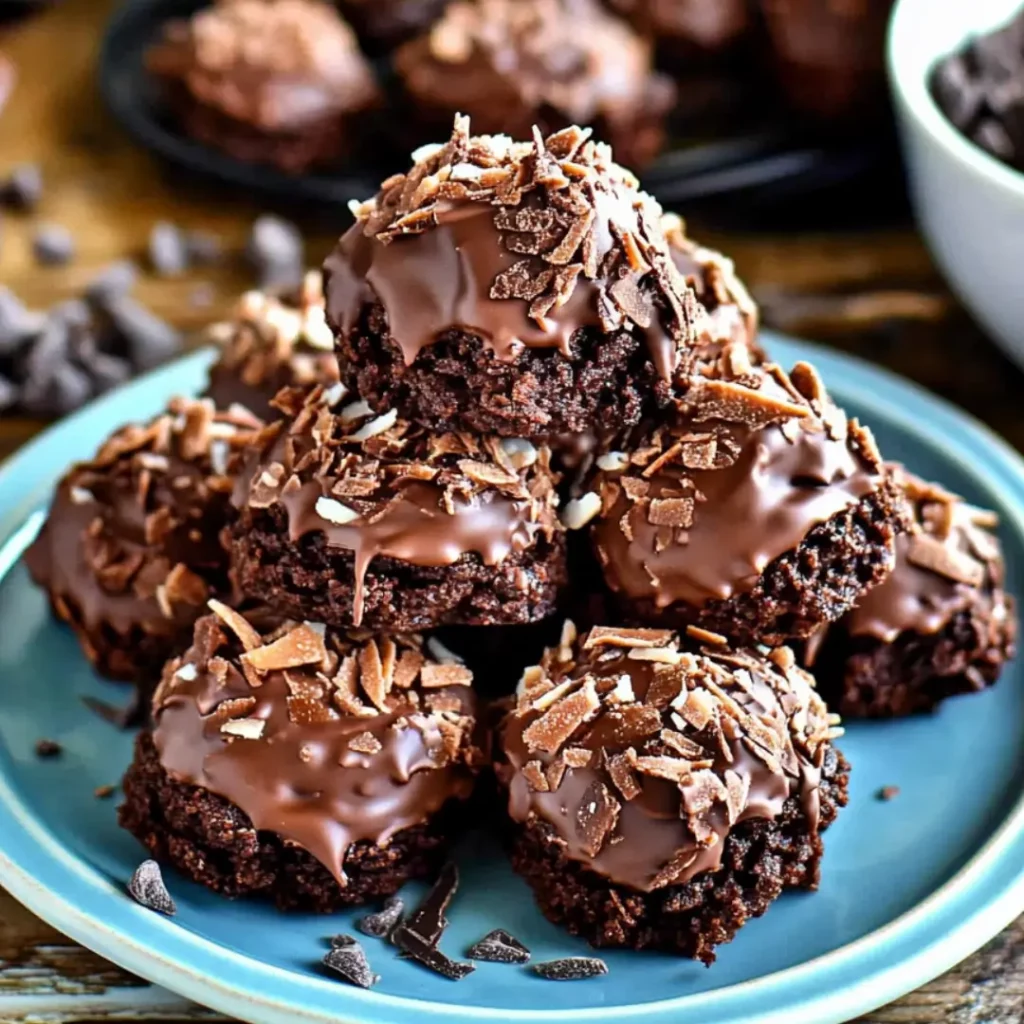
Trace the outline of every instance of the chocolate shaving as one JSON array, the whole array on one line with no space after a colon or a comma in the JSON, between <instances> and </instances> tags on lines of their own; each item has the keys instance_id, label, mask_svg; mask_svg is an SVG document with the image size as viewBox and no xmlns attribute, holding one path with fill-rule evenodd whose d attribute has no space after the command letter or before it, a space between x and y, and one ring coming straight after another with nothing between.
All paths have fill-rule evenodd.
<instances>
[{"instance_id":1,"label":"chocolate shaving","mask_svg":"<svg viewBox=\"0 0 1024 1024\"><path fill-rule=\"evenodd\" d=\"M404 911L404 902L399 896L391 896L385 902L381 911L363 916L356 921L356 927L365 934L379 938L387 938L400 920Z\"/></svg>"},{"instance_id":2,"label":"chocolate shaving","mask_svg":"<svg viewBox=\"0 0 1024 1024\"><path fill-rule=\"evenodd\" d=\"M430 945L436 945L448 924L445 913L458 887L459 877L457 866L452 862L448 862L442 869L436 881L423 900L408 918L404 926L409 931L413 932Z\"/></svg>"},{"instance_id":3,"label":"chocolate shaving","mask_svg":"<svg viewBox=\"0 0 1024 1024\"><path fill-rule=\"evenodd\" d=\"M405 924L399 924L392 933L391 940L403 953L416 962L442 976L454 981L462 980L476 969L473 963L453 960Z\"/></svg>"},{"instance_id":4,"label":"chocolate shaving","mask_svg":"<svg viewBox=\"0 0 1024 1024\"><path fill-rule=\"evenodd\" d=\"M160 867L156 861L150 859L141 863L134 872L127 886L128 893L141 906L167 916L175 916L176 906L165 885Z\"/></svg>"},{"instance_id":5,"label":"chocolate shaving","mask_svg":"<svg viewBox=\"0 0 1024 1024\"><path fill-rule=\"evenodd\" d=\"M502 929L495 929L472 945L466 954L469 959L495 963L520 965L529 962L531 955L528 948L508 932Z\"/></svg>"},{"instance_id":6,"label":"chocolate shaving","mask_svg":"<svg viewBox=\"0 0 1024 1024\"><path fill-rule=\"evenodd\" d=\"M584 980L608 974L608 968L605 962L601 959L589 957L569 957L534 964L533 969L538 975L547 980L560 981Z\"/></svg>"},{"instance_id":7,"label":"chocolate shaving","mask_svg":"<svg viewBox=\"0 0 1024 1024\"><path fill-rule=\"evenodd\" d=\"M983 565L968 554L938 540L927 533L917 532L912 535L906 554L907 561L920 568L928 570L953 581L977 588L983 583L985 570Z\"/></svg>"},{"instance_id":8,"label":"chocolate shaving","mask_svg":"<svg viewBox=\"0 0 1024 1024\"><path fill-rule=\"evenodd\" d=\"M358 941L350 936L340 935L332 938L332 949L324 956L322 963L338 975L345 981L360 988L369 989L379 981L380 977L372 971L365 953Z\"/></svg>"},{"instance_id":9,"label":"chocolate shaving","mask_svg":"<svg viewBox=\"0 0 1024 1024\"><path fill-rule=\"evenodd\" d=\"M604 846L606 840L617 824L621 806L602 782L595 780L587 787L576 810L575 819L576 834L580 838L582 850L590 856L596 856Z\"/></svg>"}]
</instances>

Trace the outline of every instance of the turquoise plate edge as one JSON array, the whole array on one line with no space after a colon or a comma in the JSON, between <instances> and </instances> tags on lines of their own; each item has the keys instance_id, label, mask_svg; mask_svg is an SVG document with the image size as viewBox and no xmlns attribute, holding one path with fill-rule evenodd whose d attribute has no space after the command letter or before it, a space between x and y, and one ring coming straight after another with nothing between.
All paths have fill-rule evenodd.
<instances>
[{"instance_id":1,"label":"turquoise plate edge","mask_svg":"<svg viewBox=\"0 0 1024 1024\"><path fill-rule=\"evenodd\" d=\"M949 969L1024 912L1024 797L1018 801L1000 827L955 876L910 911L852 943L803 964L727 988L641 1005L544 1012L470 1008L343 989L328 980L297 978L285 971L267 967L189 932L130 903L112 880L68 851L32 814L4 777L0 775L0 883L32 911L79 942L134 973L214 1009L260 1024L328 1024L393 1024L397 1021L522 1021L531 1024L636 1020L651 1024L836 1024L883 1005ZM946 439L945 455L997 494L1017 533L1024 534L1024 462L1006 443L973 419L923 389L853 357L765 332L765 343L781 363L811 358L827 380L842 380L842 390L865 408L884 409L884 417L910 435ZM0 518L0 550L10 552L12 563L38 524L32 517L53 474L47 467L67 463L69 450L87 451L124 419L118 409L128 400L137 415L159 411L172 389L199 388L212 353L201 351L125 387L57 425L24 448L0 472L0 505L9 508ZM0 579L11 568L0 560Z\"/></svg>"}]
</instances>

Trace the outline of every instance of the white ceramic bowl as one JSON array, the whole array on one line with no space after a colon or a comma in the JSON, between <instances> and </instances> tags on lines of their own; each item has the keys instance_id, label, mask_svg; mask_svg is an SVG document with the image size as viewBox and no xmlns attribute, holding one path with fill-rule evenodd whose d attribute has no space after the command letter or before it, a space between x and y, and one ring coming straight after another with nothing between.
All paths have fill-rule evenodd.
<instances>
[{"instance_id":1,"label":"white ceramic bowl","mask_svg":"<svg viewBox=\"0 0 1024 1024\"><path fill-rule=\"evenodd\" d=\"M970 37L1004 24L1022 7L1024 0L900 0L894 12L888 43L888 64L903 141L912 197L921 229L936 261L954 291L977 320L1019 364L1024 365L1024 174L1004 165L960 134L932 99L927 81L938 59L960 48Z\"/></svg>"}]
</instances>

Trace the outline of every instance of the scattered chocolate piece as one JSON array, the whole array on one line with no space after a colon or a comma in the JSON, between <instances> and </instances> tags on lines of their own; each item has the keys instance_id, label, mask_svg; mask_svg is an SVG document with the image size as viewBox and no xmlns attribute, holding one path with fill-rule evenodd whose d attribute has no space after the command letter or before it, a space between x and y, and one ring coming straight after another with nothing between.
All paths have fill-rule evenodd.
<instances>
[{"instance_id":1,"label":"scattered chocolate piece","mask_svg":"<svg viewBox=\"0 0 1024 1024\"><path fill-rule=\"evenodd\" d=\"M404 902L399 896L392 896L387 899L382 910L378 912L369 914L359 919L356 923L357 928L365 934L379 938L386 938L401 919L404 909Z\"/></svg>"},{"instance_id":2,"label":"scattered chocolate piece","mask_svg":"<svg viewBox=\"0 0 1024 1024\"><path fill-rule=\"evenodd\" d=\"M108 784L106 785L101 785L94 790L94 796L98 799L102 800L111 798L116 791L116 786Z\"/></svg>"},{"instance_id":3,"label":"scattered chocolate piece","mask_svg":"<svg viewBox=\"0 0 1024 1024\"><path fill-rule=\"evenodd\" d=\"M18 402L19 394L17 387L9 380L0 374L0 413L12 407Z\"/></svg>"},{"instance_id":4,"label":"scattered chocolate piece","mask_svg":"<svg viewBox=\"0 0 1024 1024\"><path fill-rule=\"evenodd\" d=\"M459 881L458 869L454 862L448 862L442 869L437 880L418 907L408 917L403 927L414 932L430 945L437 945L448 923L445 913L457 889Z\"/></svg>"},{"instance_id":5,"label":"scattered chocolate piece","mask_svg":"<svg viewBox=\"0 0 1024 1024\"><path fill-rule=\"evenodd\" d=\"M133 261L127 260L122 260L110 264L93 279L87 287L85 294L88 299L102 305L116 297L128 294L134 287L138 277L138 269Z\"/></svg>"},{"instance_id":6,"label":"scattered chocolate piece","mask_svg":"<svg viewBox=\"0 0 1024 1024\"><path fill-rule=\"evenodd\" d=\"M569 957L534 964L533 969L536 973L547 980L564 981L582 980L608 974L608 968L605 962L601 959L589 957Z\"/></svg>"},{"instance_id":7,"label":"scattered chocolate piece","mask_svg":"<svg viewBox=\"0 0 1024 1024\"><path fill-rule=\"evenodd\" d=\"M332 948L323 958L323 964L339 975L346 982L365 989L369 989L380 980L380 976L372 971L365 953L358 941L348 935L339 935L332 938Z\"/></svg>"},{"instance_id":8,"label":"scattered chocolate piece","mask_svg":"<svg viewBox=\"0 0 1024 1024\"><path fill-rule=\"evenodd\" d=\"M38 314L31 313L11 290L0 284L0 357L15 353L24 341L40 329L43 321Z\"/></svg>"},{"instance_id":9,"label":"scattered chocolate piece","mask_svg":"<svg viewBox=\"0 0 1024 1024\"><path fill-rule=\"evenodd\" d=\"M107 298L104 304L104 310L125 341L129 357L136 368L141 371L149 370L168 360L180 350L181 338L178 332L163 320L129 296L122 295Z\"/></svg>"},{"instance_id":10,"label":"scattered chocolate piece","mask_svg":"<svg viewBox=\"0 0 1024 1024\"><path fill-rule=\"evenodd\" d=\"M38 164L26 163L15 167L4 182L0 186L0 205L12 209L27 212L34 210L41 198L43 187L42 177Z\"/></svg>"},{"instance_id":11,"label":"scattered chocolate piece","mask_svg":"<svg viewBox=\"0 0 1024 1024\"><path fill-rule=\"evenodd\" d=\"M39 264L46 266L63 266L73 259L75 250L73 237L66 227L56 224L43 224L36 230L32 242L34 257Z\"/></svg>"},{"instance_id":12,"label":"scattered chocolate piece","mask_svg":"<svg viewBox=\"0 0 1024 1024\"><path fill-rule=\"evenodd\" d=\"M877 793L877 799L884 802L890 801L896 798L900 793L900 789L898 786L890 785L881 788Z\"/></svg>"},{"instance_id":13,"label":"scattered chocolate piece","mask_svg":"<svg viewBox=\"0 0 1024 1024\"><path fill-rule=\"evenodd\" d=\"M176 906L164 883L160 867L156 861L149 859L141 863L133 874L127 886L128 893L136 902L150 910L169 916L176 915Z\"/></svg>"},{"instance_id":14,"label":"scattered chocolate piece","mask_svg":"<svg viewBox=\"0 0 1024 1024\"><path fill-rule=\"evenodd\" d=\"M471 959L506 964L524 964L529 961L531 955L528 948L508 932L502 929L495 929L471 946L466 955Z\"/></svg>"},{"instance_id":15,"label":"scattered chocolate piece","mask_svg":"<svg viewBox=\"0 0 1024 1024\"><path fill-rule=\"evenodd\" d=\"M48 759L57 757L61 755L63 750L60 744L55 741L43 738L37 741L35 748L36 756L42 759Z\"/></svg>"},{"instance_id":16,"label":"scattered chocolate piece","mask_svg":"<svg viewBox=\"0 0 1024 1024\"><path fill-rule=\"evenodd\" d=\"M304 274L304 246L301 234L294 224L275 216L265 215L257 218L252 227L246 249L247 257L257 273L257 281L259 289L280 291L300 287Z\"/></svg>"},{"instance_id":17,"label":"scattered chocolate piece","mask_svg":"<svg viewBox=\"0 0 1024 1024\"><path fill-rule=\"evenodd\" d=\"M161 221L154 225L150 233L148 245L149 262L154 272L159 276L176 276L182 274L187 269L189 260L186 240L180 229L170 221Z\"/></svg>"},{"instance_id":18,"label":"scattered chocolate piece","mask_svg":"<svg viewBox=\"0 0 1024 1024\"><path fill-rule=\"evenodd\" d=\"M85 706L105 721L121 729L130 728L141 723L145 708L134 690L126 705L122 708L118 708L90 695L82 696L82 701Z\"/></svg>"},{"instance_id":19,"label":"scattered chocolate piece","mask_svg":"<svg viewBox=\"0 0 1024 1024\"><path fill-rule=\"evenodd\" d=\"M451 980L458 981L475 971L475 965L469 962L453 960L438 949L436 945L430 943L420 935L410 929L407 924L400 924L392 934L392 940L401 952L421 965Z\"/></svg>"}]
</instances>

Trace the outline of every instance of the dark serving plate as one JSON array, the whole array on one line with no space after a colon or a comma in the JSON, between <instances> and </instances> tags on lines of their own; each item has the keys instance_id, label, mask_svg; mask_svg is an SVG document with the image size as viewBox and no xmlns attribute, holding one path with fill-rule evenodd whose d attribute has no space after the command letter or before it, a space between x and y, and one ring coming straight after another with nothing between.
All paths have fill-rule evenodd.
<instances>
[{"instance_id":1,"label":"dark serving plate","mask_svg":"<svg viewBox=\"0 0 1024 1024\"><path fill-rule=\"evenodd\" d=\"M883 129L828 139L785 113L763 84L733 85L718 90L699 117L681 115L671 126L671 145L642 175L643 184L668 207L690 209L697 205L723 215L759 219L798 209L807 214L807 197L816 196L834 210L849 203L838 203L838 196L877 196L880 191L899 195L896 206L902 209L899 163L892 131ZM159 86L145 70L144 55L168 19L188 16L209 0L126 0L109 21L100 56L99 83L104 99L119 122L142 145L176 165L236 187L292 202L339 205L374 194L378 183L407 158L405 151L397 151L385 128L380 137L365 141L362 151L336 170L294 176L269 166L240 161L183 135L163 105ZM386 61L378 65L386 88L391 74ZM875 215L882 209L872 203Z\"/></svg>"}]
</instances>

